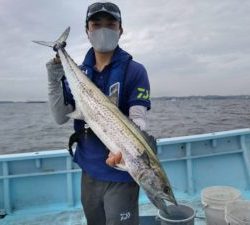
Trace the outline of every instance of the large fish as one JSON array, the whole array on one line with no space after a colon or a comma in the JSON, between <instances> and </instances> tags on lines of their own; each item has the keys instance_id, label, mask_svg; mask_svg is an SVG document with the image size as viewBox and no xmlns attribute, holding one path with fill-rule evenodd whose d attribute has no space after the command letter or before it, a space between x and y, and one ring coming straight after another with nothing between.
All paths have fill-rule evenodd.
<instances>
[{"instance_id":1,"label":"large fish","mask_svg":"<svg viewBox=\"0 0 250 225\"><path fill-rule=\"evenodd\" d=\"M159 209L167 212L167 204L166 200L171 202L177 204L175 197L171 188L170 183L154 152L156 145L151 143L147 135L143 132L128 118L122 114L112 99L115 99L118 93L116 88L114 88L112 96L108 97L103 94L87 76L83 74L83 73L65 50L66 40L69 34L70 28L68 27L56 42L33 41L33 42L43 45L51 47L57 50L61 60L65 73L68 82L75 101L75 111L69 115L70 117L84 120L111 152L116 153L121 152L124 162L118 165L119 168L125 169L144 190L151 202Z\"/></svg>"}]
</instances>

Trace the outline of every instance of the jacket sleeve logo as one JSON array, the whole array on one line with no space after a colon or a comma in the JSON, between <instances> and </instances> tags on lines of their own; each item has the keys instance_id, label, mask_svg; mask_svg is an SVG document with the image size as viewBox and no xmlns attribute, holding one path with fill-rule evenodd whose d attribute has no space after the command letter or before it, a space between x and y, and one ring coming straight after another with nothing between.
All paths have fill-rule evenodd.
<instances>
[{"instance_id":1,"label":"jacket sleeve logo","mask_svg":"<svg viewBox=\"0 0 250 225\"><path fill-rule=\"evenodd\" d=\"M149 91L144 88L137 88L138 93L137 98L138 99L150 100L148 99L150 98Z\"/></svg>"}]
</instances>

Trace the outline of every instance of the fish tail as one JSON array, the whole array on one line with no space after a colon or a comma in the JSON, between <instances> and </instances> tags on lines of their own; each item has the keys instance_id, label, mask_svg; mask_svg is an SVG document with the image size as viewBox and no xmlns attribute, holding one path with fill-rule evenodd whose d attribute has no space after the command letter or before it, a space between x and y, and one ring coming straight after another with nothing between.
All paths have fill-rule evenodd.
<instances>
[{"instance_id":1,"label":"fish tail","mask_svg":"<svg viewBox=\"0 0 250 225\"><path fill-rule=\"evenodd\" d=\"M31 41L37 44L44 45L45 46L52 47L53 48L56 43L57 42L52 42L38 41Z\"/></svg>"},{"instance_id":2,"label":"fish tail","mask_svg":"<svg viewBox=\"0 0 250 225\"><path fill-rule=\"evenodd\" d=\"M61 35L57 40L53 42L39 41L33 41L34 43L46 46L51 47L56 51L59 49L64 48L66 45L66 40L68 37L70 31L70 27L68 27Z\"/></svg>"}]
</instances>

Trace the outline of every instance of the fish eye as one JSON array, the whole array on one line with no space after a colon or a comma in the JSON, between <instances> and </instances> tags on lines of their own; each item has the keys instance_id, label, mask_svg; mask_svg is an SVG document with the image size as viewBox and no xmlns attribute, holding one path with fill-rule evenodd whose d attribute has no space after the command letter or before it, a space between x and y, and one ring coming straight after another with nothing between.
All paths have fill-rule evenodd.
<instances>
[{"instance_id":1,"label":"fish eye","mask_svg":"<svg viewBox=\"0 0 250 225\"><path fill-rule=\"evenodd\" d=\"M163 192L167 194L170 193L170 188L167 186L166 185L163 189Z\"/></svg>"}]
</instances>

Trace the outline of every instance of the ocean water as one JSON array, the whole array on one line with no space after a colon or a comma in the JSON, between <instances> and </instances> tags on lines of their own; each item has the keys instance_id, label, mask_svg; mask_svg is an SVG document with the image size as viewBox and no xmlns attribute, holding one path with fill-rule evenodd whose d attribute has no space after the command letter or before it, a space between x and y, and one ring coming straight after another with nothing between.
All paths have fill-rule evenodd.
<instances>
[{"instance_id":1,"label":"ocean water","mask_svg":"<svg viewBox=\"0 0 250 225\"><path fill-rule=\"evenodd\" d=\"M157 138L161 138L199 134L244 128L250 127L250 96L239 96L237 97L200 97L178 98L158 98L152 99L152 108L149 112L147 118L147 131ZM30 152L48 150L62 149L67 148L68 138L73 132L73 121L71 120L67 123L63 125L59 125L55 123L52 117L47 103L0 103L0 154L5 154L23 152Z\"/></svg>"}]
</instances>

